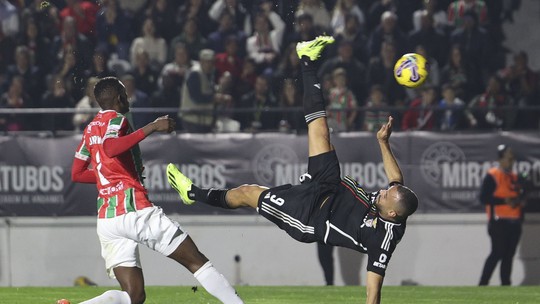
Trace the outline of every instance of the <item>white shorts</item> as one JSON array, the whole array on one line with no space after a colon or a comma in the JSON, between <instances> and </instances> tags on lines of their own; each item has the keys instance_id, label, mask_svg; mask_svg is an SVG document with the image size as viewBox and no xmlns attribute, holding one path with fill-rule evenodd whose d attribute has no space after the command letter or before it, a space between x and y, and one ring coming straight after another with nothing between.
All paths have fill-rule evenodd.
<instances>
[{"instance_id":1,"label":"white shorts","mask_svg":"<svg viewBox=\"0 0 540 304\"><path fill-rule=\"evenodd\" d=\"M180 224L170 219L165 215L160 207L154 206L112 218L101 218L97 220L97 232L101 245L101 252L106 264L106 269L109 276L114 279L115 277L113 269L118 266L131 267L141 267L138 244L142 244L155 251L167 256L173 253L176 248L185 240L188 235L181 227Z\"/></svg>"}]
</instances>

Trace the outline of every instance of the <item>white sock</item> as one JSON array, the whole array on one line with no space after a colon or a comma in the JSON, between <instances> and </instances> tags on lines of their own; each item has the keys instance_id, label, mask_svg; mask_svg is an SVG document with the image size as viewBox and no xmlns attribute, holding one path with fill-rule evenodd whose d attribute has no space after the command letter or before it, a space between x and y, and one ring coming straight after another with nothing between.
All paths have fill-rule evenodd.
<instances>
[{"instance_id":1,"label":"white sock","mask_svg":"<svg viewBox=\"0 0 540 304\"><path fill-rule=\"evenodd\" d=\"M224 276L217 271L210 262L207 262L198 270L194 274L194 276L208 292L218 299L223 303L228 304L243 304L242 300L236 293L233 287L229 283Z\"/></svg>"},{"instance_id":2,"label":"white sock","mask_svg":"<svg viewBox=\"0 0 540 304\"><path fill-rule=\"evenodd\" d=\"M81 304L131 304L131 300L127 292L118 290L110 290L105 292L99 296L80 303Z\"/></svg>"}]
</instances>

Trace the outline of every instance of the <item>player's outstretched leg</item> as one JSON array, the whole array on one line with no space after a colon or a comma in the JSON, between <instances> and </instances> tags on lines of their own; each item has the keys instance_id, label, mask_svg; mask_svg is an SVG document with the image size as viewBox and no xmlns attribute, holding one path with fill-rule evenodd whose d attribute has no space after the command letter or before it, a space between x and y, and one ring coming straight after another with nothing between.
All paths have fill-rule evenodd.
<instances>
[{"instance_id":1,"label":"player's outstretched leg","mask_svg":"<svg viewBox=\"0 0 540 304\"><path fill-rule=\"evenodd\" d=\"M330 36L320 36L313 40L298 43L296 47L297 54L301 61L303 85L304 92L303 99L303 105L305 118L308 128L309 157L330 151L334 148L330 144L329 134L326 117L325 103L320 82L317 76L317 71L318 65L317 61L321 56L324 49L327 45L334 42L334 38Z\"/></svg>"},{"instance_id":2,"label":"player's outstretched leg","mask_svg":"<svg viewBox=\"0 0 540 304\"><path fill-rule=\"evenodd\" d=\"M193 184L191 180L179 171L177 167L173 164L169 164L167 167L167 172L168 180L173 189L177 191L185 204L192 204L196 201L211 205L217 207L227 209L233 209L241 207L249 207L256 208L258 203L258 199L261 193L268 188L256 185L243 185L233 189L213 189L215 188L206 189L200 188Z\"/></svg>"}]
</instances>

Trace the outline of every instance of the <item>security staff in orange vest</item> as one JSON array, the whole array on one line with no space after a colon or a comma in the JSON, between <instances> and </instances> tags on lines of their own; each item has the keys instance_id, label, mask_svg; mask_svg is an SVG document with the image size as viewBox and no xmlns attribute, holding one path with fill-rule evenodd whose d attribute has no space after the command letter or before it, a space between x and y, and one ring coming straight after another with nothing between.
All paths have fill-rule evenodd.
<instances>
[{"instance_id":1,"label":"security staff in orange vest","mask_svg":"<svg viewBox=\"0 0 540 304\"><path fill-rule=\"evenodd\" d=\"M497 147L498 159L498 166L490 169L487 173L483 181L480 194L480 202L485 205L489 221L488 230L491 240L491 252L485 262L479 285L488 285L491 276L498 262L501 261L500 271L501 285L512 285L510 280L513 258L522 232L523 208L525 202L522 188L519 184L517 174L512 171L515 160L514 154L511 148L506 145L500 145Z\"/></svg>"}]
</instances>

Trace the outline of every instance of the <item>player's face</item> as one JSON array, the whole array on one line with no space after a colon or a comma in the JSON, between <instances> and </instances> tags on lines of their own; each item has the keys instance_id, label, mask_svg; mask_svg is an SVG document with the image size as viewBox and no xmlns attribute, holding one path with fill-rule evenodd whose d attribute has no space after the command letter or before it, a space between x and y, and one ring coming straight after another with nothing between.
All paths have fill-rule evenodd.
<instances>
[{"instance_id":1,"label":"player's face","mask_svg":"<svg viewBox=\"0 0 540 304\"><path fill-rule=\"evenodd\" d=\"M396 202L397 202L399 198L398 196L397 187L393 186L388 189L384 190L380 190L379 195L376 202L376 206L379 211L383 212L387 212L395 209L394 206Z\"/></svg>"}]
</instances>

